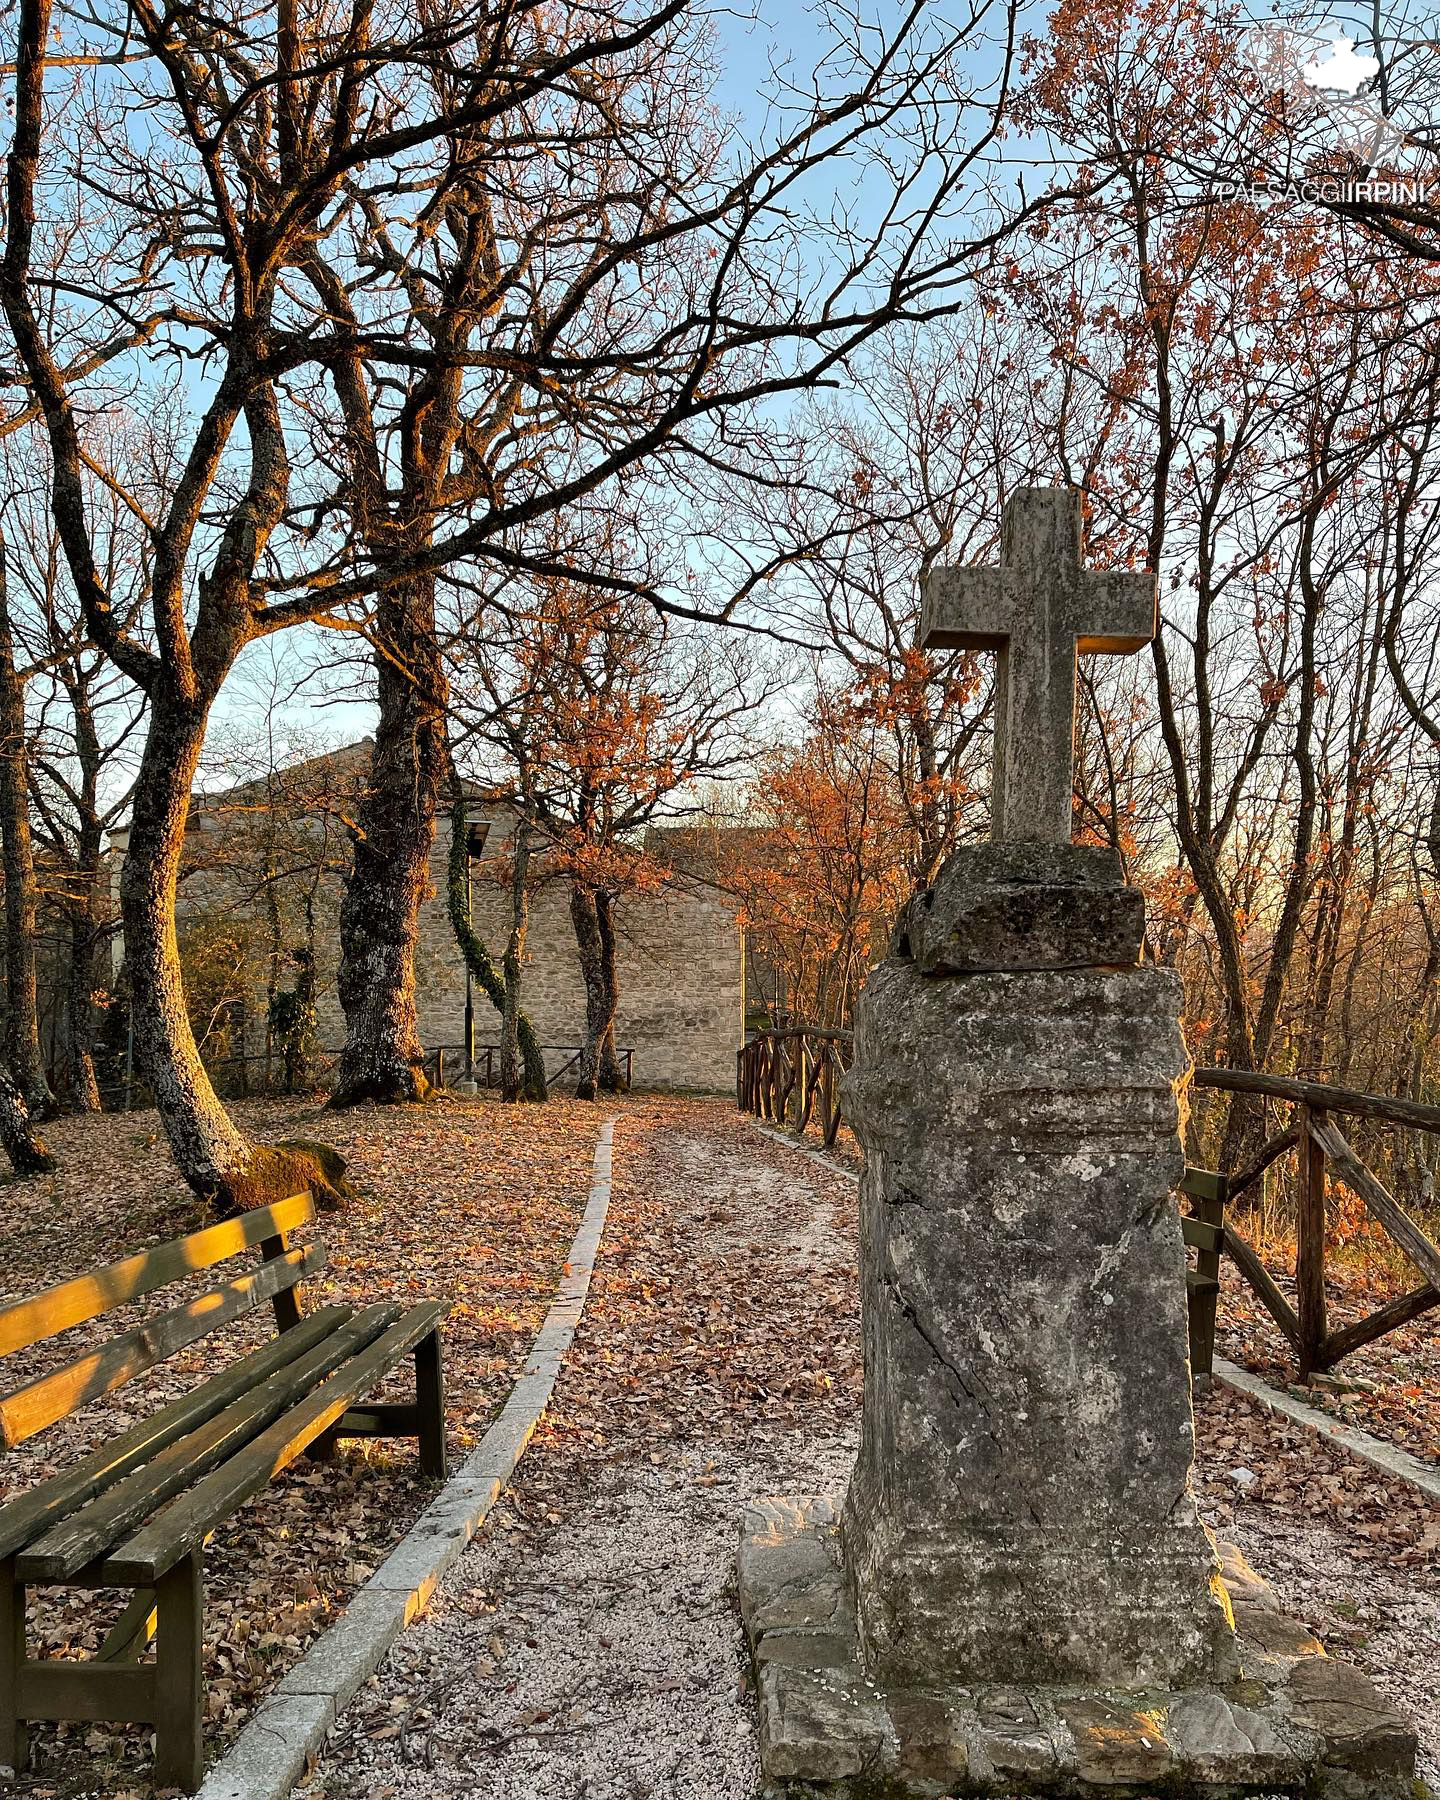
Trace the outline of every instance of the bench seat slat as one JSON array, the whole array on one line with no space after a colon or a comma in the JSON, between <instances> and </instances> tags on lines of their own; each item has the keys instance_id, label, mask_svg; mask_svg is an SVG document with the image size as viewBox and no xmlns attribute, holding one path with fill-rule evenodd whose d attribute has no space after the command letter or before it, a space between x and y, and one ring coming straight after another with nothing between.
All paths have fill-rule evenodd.
<instances>
[{"instance_id":1,"label":"bench seat slat","mask_svg":"<svg viewBox=\"0 0 1440 1800\"><path fill-rule=\"evenodd\" d=\"M324 1246L316 1244L265 1262L258 1268L181 1306L160 1314L67 1365L0 1398L0 1444L13 1447L93 1399L110 1392L211 1331L238 1318L324 1265Z\"/></svg>"},{"instance_id":2,"label":"bench seat slat","mask_svg":"<svg viewBox=\"0 0 1440 1800\"><path fill-rule=\"evenodd\" d=\"M26 1546L58 1520L84 1504L218 1412L236 1398L314 1346L351 1316L351 1307L332 1306L320 1310L107 1443L74 1465L0 1506L0 1559Z\"/></svg>"},{"instance_id":3,"label":"bench seat slat","mask_svg":"<svg viewBox=\"0 0 1440 1800\"><path fill-rule=\"evenodd\" d=\"M364 1351L352 1358L303 1401L279 1418L237 1454L212 1471L93 1568L93 1586L153 1584L202 1541L205 1533L237 1510L329 1428L359 1395L366 1392L437 1327L449 1309L445 1302L426 1302L413 1308Z\"/></svg>"},{"instance_id":4,"label":"bench seat slat","mask_svg":"<svg viewBox=\"0 0 1440 1800\"><path fill-rule=\"evenodd\" d=\"M395 1319L400 1308L382 1303L362 1310L314 1347L189 1434L175 1442L86 1507L63 1520L19 1556L16 1569L22 1580L38 1583L63 1582L114 1545L170 1499L238 1451L346 1360L371 1344Z\"/></svg>"},{"instance_id":5,"label":"bench seat slat","mask_svg":"<svg viewBox=\"0 0 1440 1800\"><path fill-rule=\"evenodd\" d=\"M100 1315L182 1277L208 1267L258 1243L304 1226L314 1218L314 1202L307 1191L135 1254L104 1268L67 1280L33 1296L0 1307L0 1357Z\"/></svg>"}]
</instances>

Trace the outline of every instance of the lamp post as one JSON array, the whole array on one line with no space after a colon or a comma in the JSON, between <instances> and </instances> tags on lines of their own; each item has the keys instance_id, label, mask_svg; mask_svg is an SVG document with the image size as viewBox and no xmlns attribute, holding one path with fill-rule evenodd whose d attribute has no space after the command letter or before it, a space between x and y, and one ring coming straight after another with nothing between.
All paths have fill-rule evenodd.
<instances>
[{"instance_id":1,"label":"lamp post","mask_svg":"<svg viewBox=\"0 0 1440 1800\"><path fill-rule=\"evenodd\" d=\"M474 1086L474 1025L473 978L468 955L465 959L465 990L464 1035L465 1077L467 1085ZM467 826L467 841L465 865L465 900L467 925L473 931L472 887L471 866Z\"/></svg>"},{"instance_id":2,"label":"lamp post","mask_svg":"<svg viewBox=\"0 0 1440 1800\"><path fill-rule=\"evenodd\" d=\"M465 882L465 900L467 925L473 934L473 903L472 862L482 856L489 827L489 821L467 821L466 833ZM475 1025L472 969L467 955L465 964L466 984L464 1027L465 1076L467 1086L473 1090L475 1078Z\"/></svg>"}]
</instances>

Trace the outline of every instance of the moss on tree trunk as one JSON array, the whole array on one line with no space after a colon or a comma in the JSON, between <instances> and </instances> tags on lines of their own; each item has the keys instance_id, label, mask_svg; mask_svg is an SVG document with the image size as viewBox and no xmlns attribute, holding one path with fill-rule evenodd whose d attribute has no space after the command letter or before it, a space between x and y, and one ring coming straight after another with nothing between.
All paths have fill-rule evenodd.
<instances>
[{"instance_id":1,"label":"moss on tree trunk","mask_svg":"<svg viewBox=\"0 0 1440 1800\"><path fill-rule=\"evenodd\" d=\"M53 1171L56 1166L55 1159L32 1125L28 1108L21 1090L8 1071L0 1070L0 1140L16 1174L22 1176Z\"/></svg>"}]
</instances>

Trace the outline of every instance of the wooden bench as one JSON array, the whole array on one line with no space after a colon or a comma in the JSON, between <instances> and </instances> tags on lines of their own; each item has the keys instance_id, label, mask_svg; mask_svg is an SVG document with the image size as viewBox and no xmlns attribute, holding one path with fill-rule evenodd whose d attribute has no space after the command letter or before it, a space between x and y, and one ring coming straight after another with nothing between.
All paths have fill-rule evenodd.
<instances>
[{"instance_id":1,"label":"wooden bench","mask_svg":"<svg viewBox=\"0 0 1440 1800\"><path fill-rule=\"evenodd\" d=\"M276 1336L62 1471L0 1507L0 1763L19 1771L27 1760L27 1720L145 1722L155 1727L155 1781L194 1792L203 1777L202 1584L204 1549L213 1531L305 1451L324 1457L340 1436L415 1437L424 1472L438 1479L446 1474L440 1328L447 1304L304 1307L301 1283L325 1263L323 1246L291 1247L289 1239L315 1216L306 1193L144 1251L0 1308L0 1359L249 1249L259 1249L259 1265L5 1391L0 1399L0 1446L13 1447L209 1333L269 1302L276 1317ZM31 1585L132 1589L131 1602L92 1660L31 1660L26 1653L26 1589ZM409 1354L415 1359L414 1403L355 1405ZM142 1661L152 1634L156 1656Z\"/></svg>"},{"instance_id":2,"label":"wooden bench","mask_svg":"<svg viewBox=\"0 0 1440 1800\"><path fill-rule=\"evenodd\" d=\"M1190 1203L1188 1213L1182 1215L1182 1230L1185 1243L1196 1251L1195 1266L1187 1271L1187 1293L1192 1379L1212 1378L1218 1300L1220 1289L1220 1262L1225 1246L1224 1211L1228 1196L1228 1179L1224 1175L1188 1166L1178 1190Z\"/></svg>"}]
</instances>

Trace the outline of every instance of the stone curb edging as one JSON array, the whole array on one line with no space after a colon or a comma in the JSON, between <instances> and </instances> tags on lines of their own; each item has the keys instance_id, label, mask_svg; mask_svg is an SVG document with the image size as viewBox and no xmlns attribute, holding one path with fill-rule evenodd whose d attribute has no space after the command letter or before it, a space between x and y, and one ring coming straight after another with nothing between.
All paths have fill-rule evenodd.
<instances>
[{"instance_id":1,"label":"stone curb edging","mask_svg":"<svg viewBox=\"0 0 1440 1800\"><path fill-rule=\"evenodd\" d=\"M614 1119L601 1125L587 1204L557 1291L522 1372L502 1410L474 1450L375 1573L353 1596L341 1617L280 1682L204 1781L196 1800L285 1800L354 1694L376 1670L393 1642L426 1606L439 1582L458 1559L508 1482L548 1404L582 1312L609 1207Z\"/></svg>"},{"instance_id":2,"label":"stone curb edging","mask_svg":"<svg viewBox=\"0 0 1440 1800\"><path fill-rule=\"evenodd\" d=\"M1388 1477L1413 1485L1429 1500L1440 1503L1440 1468L1428 1465L1415 1456L1329 1414L1324 1410L1273 1386L1259 1376L1217 1355L1214 1361L1214 1379L1218 1383L1240 1393L1268 1411L1307 1428Z\"/></svg>"},{"instance_id":3,"label":"stone curb edging","mask_svg":"<svg viewBox=\"0 0 1440 1800\"><path fill-rule=\"evenodd\" d=\"M751 1126L761 1135L815 1162L829 1172L841 1175L854 1182L860 1181L858 1171L821 1147L801 1139L794 1134L748 1115Z\"/></svg>"},{"instance_id":4,"label":"stone curb edging","mask_svg":"<svg viewBox=\"0 0 1440 1800\"><path fill-rule=\"evenodd\" d=\"M1218 1355L1214 1359L1214 1379L1218 1383L1244 1395L1268 1411L1307 1428L1388 1477L1410 1484L1428 1499L1440 1503L1440 1468L1425 1463L1415 1456L1333 1416L1326 1411L1278 1389L1251 1372ZM857 1173L823 1151L786 1132L751 1117L750 1123L762 1135L813 1160L830 1171L858 1180Z\"/></svg>"}]
</instances>

